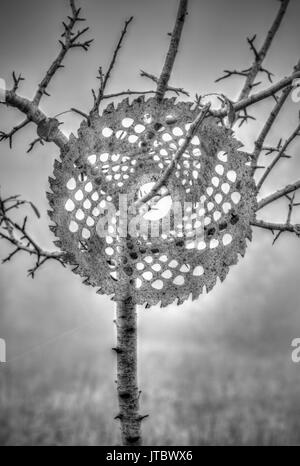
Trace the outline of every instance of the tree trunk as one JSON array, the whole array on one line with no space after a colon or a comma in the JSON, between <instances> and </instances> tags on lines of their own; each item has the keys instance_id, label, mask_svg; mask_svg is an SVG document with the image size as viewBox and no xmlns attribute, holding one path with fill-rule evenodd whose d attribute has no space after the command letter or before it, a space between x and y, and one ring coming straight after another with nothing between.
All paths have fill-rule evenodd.
<instances>
[{"instance_id":1,"label":"tree trunk","mask_svg":"<svg viewBox=\"0 0 300 466\"><path fill-rule=\"evenodd\" d=\"M116 306L117 349L115 348L117 355L117 382L118 398L120 411L117 417L120 419L121 427L122 441L123 445L138 446L142 444L141 429L141 422L142 418L139 414L139 393L137 379L137 314L136 307L132 302L131 298L127 298L122 301L117 301Z\"/></svg>"}]
</instances>

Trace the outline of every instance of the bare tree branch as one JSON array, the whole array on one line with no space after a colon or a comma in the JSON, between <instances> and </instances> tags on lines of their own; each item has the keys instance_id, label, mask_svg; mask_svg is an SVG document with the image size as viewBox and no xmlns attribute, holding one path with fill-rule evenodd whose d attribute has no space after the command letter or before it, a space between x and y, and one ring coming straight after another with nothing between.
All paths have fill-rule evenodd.
<instances>
[{"instance_id":1,"label":"bare tree branch","mask_svg":"<svg viewBox=\"0 0 300 466\"><path fill-rule=\"evenodd\" d=\"M277 231L273 241L273 246L279 238L283 232L288 232L295 233L300 238L300 224L294 224L296 225L291 224L291 219L294 208L295 207L300 205L300 203L295 204L295 191L291 197L286 194L286 198L289 200L287 217L286 222L283 224L270 223L259 220L252 223L253 226L257 226L261 228L268 229L272 231L273 235L275 234L275 231Z\"/></svg>"},{"instance_id":2,"label":"bare tree branch","mask_svg":"<svg viewBox=\"0 0 300 466\"><path fill-rule=\"evenodd\" d=\"M233 108L236 113L249 107L259 102L268 98L276 95L280 91L288 86L292 85L294 80L300 77L300 71L296 71L289 76L282 79L276 83L269 87L261 91L235 103L233 103ZM211 110L210 112L211 116L218 118L222 118L227 116L228 109L222 109L218 110Z\"/></svg>"},{"instance_id":3,"label":"bare tree branch","mask_svg":"<svg viewBox=\"0 0 300 466\"><path fill-rule=\"evenodd\" d=\"M300 237L300 224L293 224L295 225L289 224L291 225L277 223L267 222L263 220L256 220L251 222L251 226L258 227L264 229L269 230L273 233L277 231L278 232L289 232L294 233L298 236Z\"/></svg>"},{"instance_id":4,"label":"bare tree branch","mask_svg":"<svg viewBox=\"0 0 300 466\"><path fill-rule=\"evenodd\" d=\"M169 80L171 75L174 64L178 50L179 45L184 24L187 13L188 0L180 0L179 5L177 16L174 28L171 37L171 39L168 51L162 71L157 83L157 87L156 94L158 101L162 100L167 89Z\"/></svg>"},{"instance_id":5,"label":"bare tree branch","mask_svg":"<svg viewBox=\"0 0 300 466\"><path fill-rule=\"evenodd\" d=\"M10 261L14 256L20 252L24 252L35 258L35 262L32 268L28 269L28 275L34 278L36 272L43 264L49 260L55 260L64 265L64 254L57 251L50 252L45 250L39 246L27 229L27 215L23 220L21 224L12 219L11 214L22 206L30 205L37 217L41 216L33 203L23 200L17 195L3 199L0 195L0 239L7 241L13 248L12 252L2 260L3 263Z\"/></svg>"},{"instance_id":6,"label":"bare tree branch","mask_svg":"<svg viewBox=\"0 0 300 466\"><path fill-rule=\"evenodd\" d=\"M167 92L173 92L177 94L177 95L181 94L185 95L189 97L189 93L182 88L178 88L170 86L166 86L165 89L164 93ZM141 77L145 77L158 84L159 80L157 77L152 74L146 72L142 70L141 69L140 75ZM157 95L157 90L156 93Z\"/></svg>"},{"instance_id":7,"label":"bare tree branch","mask_svg":"<svg viewBox=\"0 0 300 466\"><path fill-rule=\"evenodd\" d=\"M248 112L246 108L245 109L244 108L240 114L238 114L238 115L235 120L236 120L236 122L240 121L239 126L240 128L244 123L248 123L248 120L255 120L257 119L253 116L248 114Z\"/></svg>"},{"instance_id":8,"label":"bare tree branch","mask_svg":"<svg viewBox=\"0 0 300 466\"><path fill-rule=\"evenodd\" d=\"M176 168L176 166L182 156L188 147L195 133L201 125L206 117L208 113L210 108L210 104L207 104L199 113L195 119L192 123L186 135L185 140L174 155L172 160L165 171L160 178L155 184L152 188L150 192L134 203L134 207L137 208L151 200L164 186L168 179Z\"/></svg>"},{"instance_id":9,"label":"bare tree branch","mask_svg":"<svg viewBox=\"0 0 300 466\"><path fill-rule=\"evenodd\" d=\"M22 129L30 123L30 119L28 118L25 119L25 120L18 125L13 128L10 132L6 133L2 131L0 131L0 142L5 141L3 140L8 140L10 148L12 148L12 145L13 137L18 131Z\"/></svg>"},{"instance_id":10,"label":"bare tree branch","mask_svg":"<svg viewBox=\"0 0 300 466\"><path fill-rule=\"evenodd\" d=\"M99 68L98 78L100 82L100 86L97 95L93 90L94 101L94 105L92 109L91 114L99 112L99 107L104 95L105 90L111 74L116 62L118 54L120 50L129 25L133 21L133 16L125 21L125 25L121 33L121 35L113 54L111 62L105 75L103 74L102 67Z\"/></svg>"},{"instance_id":11,"label":"bare tree branch","mask_svg":"<svg viewBox=\"0 0 300 466\"><path fill-rule=\"evenodd\" d=\"M6 103L10 106L16 108L26 115L28 120L34 122L37 126L43 122L45 122L45 127L48 122L49 130L49 135L51 133L51 137L47 140L54 142L61 150L68 142L68 138L57 128L55 131L51 131L51 119L46 116L33 102L26 98L18 95L12 90L10 91L6 91Z\"/></svg>"},{"instance_id":12,"label":"bare tree branch","mask_svg":"<svg viewBox=\"0 0 300 466\"><path fill-rule=\"evenodd\" d=\"M68 17L68 22L63 22L64 31L59 41L61 48L60 52L47 71L45 76L40 83L37 91L33 99L34 105L39 105L41 99L45 94L49 95L46 90L56 72L63 67L62 63L69 50L73 48L81 48L86 51L88 50L93 40L88 40L81 42L79 40L89 29L88 27L74 32L75 25L80 22L85 21L85 19L80 17L81 8L76 8L74 0L70 0L70 4L72 15Z\"/></svg>"},{"instance_id":13,"label":"bare tree branch","mask_svg":"<svg viewBox=\"0 0 300 466\"><path fill-rule=\"evenodd\" d=\"M247 38L247 41L254 56L254 61L250 67L241 71L235 70L224 70L224 75L217 79L215 82L219 82L222 80L235 76L241 76L247 78L238 98L238 101L243 100L249 96L253 88L261 84L261 82L254 82L259 73L265 73L269 81L272 82L273 73L272 73L262 66L265 58L269 50L284 17L290 0L280 0L281 5L274 21L270 29L260 50L257 49L255 45L256 35Z\"/></svg>"},{"instance_id":14,"label":"bare tree branch","mask_svg":"<svg viewBox=\"0 0 300 466\"><path fill-rule=\"evenodd\" d=\"M253 160L255 163L258 159L263 147L265 140L275 121L283 107L288 97L293 89L293 85L292 83L286 87L282 92L268 118L264 126L255 143L255 147L254 151L252 155ZM294 69L295 72L300 71L300 59Z\"/></svg>"},{"instance_id":15,"label":"bare tree branch","mask_svg":"<svg viewBox=\"0 0 300 466\"><path fill-rule=\"evenodd\" d=\"M271 78L270 73L266 70L262 68L262 64L272 44L274 38L280 26L286 12L290 0L280 0L280 7L275 19L270 29L262 46L258 52L254 44L255 36L251 39L248 38L248 42L250 47L254 54L254 61L252 65L247 74L246 81L240 94L238 100L239 101L243 100L249 96L253 88L254 82L257 76L260 71L267 72L269 79Z\"/></svg>"},{"instance_id":16,"label":"bare tree branch","mask_svg":"<svg viewBox=\"0 0 300 466\"><path fill-rule=\"evenodd\" d=\"M18 89L21 82L25 80L22 76L21 73L18 77L15 72L14 70L12 74L14 84L13 87L13 92L16 92Z\"/></svg>"},{"instance_id":17,"label":"bare tree branch","mask_svg":"<svg viewBox=\"0 0 300 466\"><path fill-rule=\"evenodd\" d=\"M215 81L215 83L217 83L228 78L232 76L240 76L247 77L247 70L242 71L234 70L224 70L224 75L219 78L218 77Z\"/></svg>"},{"instance_id":18,"label":"bare tree branch","mask_svg":"<svg viewBox=\"0 0 300 466\"><path fill-rule=\"evenodd\" d=\"M273 160L266 170L257 184L257 190L259 191L261 188L263 184L273 169L282 157L283 158L287 158L286 151L290 145L295 139L296 137L300 136L300 123L299 123L294 131L291 135L282 146Z\"/></svg>"},{"instance_id":19,"label":"bare tree branch","mask_svg":"<svg viewBox=\"0 0 300 466\"><path fill-rule=\"evenodd\" d=\"M49 136L43 140L52 141L61 149L68 143L68 140L58 128L53 126L53 119L49 118L40 110L39 105L41 99L43 95L47 94L46 89L56 72L63 67L62 62L69 50L73 48L82 48L87 51L92 41L93 40L80 41L81 37L87 32L89 28L80 29L74 32L75 25L79 22L86 20L80 17L81 8L76 8L74 0L70 0L70 5L72 14L68 18L68 22L63 22L64 31L60 41L61 49L57 57L52 64L40 84L34 98L30 100L17 94L20 84L24 79L21 75L17 76L13 71L13 85L12 89L5 92L5 105L16 108L26 115L26 119L19 125L13 128L11 132L7 133L2 131L0 134L0 142L7 139L9 140L10 148L12 145L12 139L16 132L23 128L31 121L38 126L42 123L44 133ZM33 146L30 145L29 152L37 141L35 140Z\"/></svg>"},{"instance_id":20,"label":"bare tree branch","mask_svg":"<svg viewBox=\"0 0 300 466\"><path fill-rule=\"evenodd\" d=\"M292 193L297 190L300 189L300 181L298 181L294 183L286 186L280 190L277 191L259 201L257 210L259 210L263 208L288 194Z\"/></svg>"},{"instance_id":21,"label":"bare tree branch","mask_svg":"<svg viewBox=\"0 0 300 466\"><path fill-rule=\"evenodd\" d=\"M39 138L37 138L31 142L27 151L27 153L30 153L32 151L36 144L41 143L39 144L44 145L44 143L43 139Z\"/></svg>"},{"instance_id":22,"label":"bare tree branch","mask_svg":"<svg viewBox=\"0 0 300 466\"><path fill-rule=\"evenodd\" d=\"M133 91L128 89L127 91L123 91L111 94L104 95L102 99L102 100L109 99L122 96L129 95L140 95L153 94L156 92L151 90L145 91Z\"/></svg>"}]
</instances>

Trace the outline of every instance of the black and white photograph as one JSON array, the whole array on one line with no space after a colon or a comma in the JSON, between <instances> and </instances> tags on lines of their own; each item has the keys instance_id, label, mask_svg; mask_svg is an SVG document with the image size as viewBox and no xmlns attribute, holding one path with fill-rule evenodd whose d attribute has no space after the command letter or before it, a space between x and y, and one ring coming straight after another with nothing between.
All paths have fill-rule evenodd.
<instances>
[{"instance_id":1,"label":"black and white photograph","mask_svg":"<svg viewBox=\"0 0 300 466\"><path fill-rule=\"evenodd\" d=\"M0 0L0 446L105 446L105 463L192 463L199 447L300 446L300 1L294 0L61 0Z\"/></svg>"}]
</instances>

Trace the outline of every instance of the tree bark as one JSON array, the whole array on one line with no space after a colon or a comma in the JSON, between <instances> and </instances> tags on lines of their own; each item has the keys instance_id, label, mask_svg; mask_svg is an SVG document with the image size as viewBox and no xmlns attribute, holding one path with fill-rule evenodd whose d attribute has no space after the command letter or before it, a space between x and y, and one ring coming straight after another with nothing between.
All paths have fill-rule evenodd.
<instances>
[{"instance_id":1,"label":"tree bark","mask_svg":"<svg viewBox=\"0 0 300 466\"><path fill-rule=\"evenodd\" d=\"M117 355L117 386L119 406L120 411L118 417L121 424L122 444L126 446L138 446L142 444L141 427L142 418L139 414L139 396L137 370L137 314L136 305L133 304L130 297L116 302L116 308L117 348L115 348Z\"/></svg>"}]
</instances>

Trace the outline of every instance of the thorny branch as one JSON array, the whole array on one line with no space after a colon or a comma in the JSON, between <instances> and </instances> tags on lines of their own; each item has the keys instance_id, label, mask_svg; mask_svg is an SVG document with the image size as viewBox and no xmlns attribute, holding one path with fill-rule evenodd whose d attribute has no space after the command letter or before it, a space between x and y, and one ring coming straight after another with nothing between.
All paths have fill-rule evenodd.
<instances>
[{"instance_id":1,"label":"thorny branch","mask_svg":"<svg viewBox=\"0 0 300 466\"><path fill-rule=\"evenodd\" d=\"M277 231L280 232L289 232L294 233L298 236L300 236L300 224L294 224L296 225L288 224L284 224L268 222L261 220L256 220L252 222L251 221L252 226L258 227L264 229L269 230L273 233Z\"/></svg>"},{"instance_id":2,"label":"thorny branch","mask_svg":"<svg viewBox=\"0 0 300 466\"><path fill-rule=\"evenodd\" d=\"M282 109L293 88L293 82L285 88L284 88L280 96L281 97L276 98L276 103L265 123L260 134L255 142L255 147L254 151L252 155L253 161L256 163L262 151L265 140ZM295 72L300 71L300 59L294 69Z\"/></svg>"},{"instance_id":3,"label":"thorny branch","mask_svg":"<svg viewBox=\"0 0 300 466\"><path fill-rule=\"evenodd\" d=\"M294 80L299 77L300 65L300 60L295 67L292 75L279 81L263 91L251 95L253 88L262 83L254 81L259 73L265 73L269 81L272 83L273 74L263 67L263 63L284 17L290 0L280 0L280 8L261 48L258 50L255 44L256 35L247 39L249 45L251 50L254 55L254 61L250 67L241 71L235 70L224 70L225 75L215 81L218 82L234 75L245 77L246 81L241 91L237 102L232 102L224 96L220 94L220 99L222 102L221 110L217 111L210 110L209 114L219 118L222 122L225 117L229 117L231 127L233 122L240 120L240 126L254 117L248 114L248 107L270 97L274 98L276 103L255 143L254 152L251 154L252 158L252 166L253 174L258 166L257 161L262 151L265 149L267 154L276 153L274 159L266 170L257 184L257 190L259 191L265 181L278 162L282 158L291 158L286 152L290 145L300 133L300 123L296 128L289 138L282 144L281 140L276 148L264 146L266 138L292 90ZM256 226L278 232L274 240L274 244L283 231L289 231L300 235L300 225L291 225L291 217L293 209L296 205L294 201L295 197L295 193L300 187L299 181L291 185L289 185L274 193L259 202L258 210L284 196L289 199L288 217L286 223L282 224L269 223L262 220L256 220L252 226ZM278 91L281 91L281 95L277 97ZM292 198L288 197L291 192L293 194ZM198 103L201 107L201 97Z\"/></svg>"},{"instance_id":4,"label":"thorny branch","mask_svg":"<svg viewBox=\"0 0 300 466\"><path fill-rule=\"evenodd\" d=\"M40 145L44 145L44 143L43 139L39 138L34 139L32 142L31 142L27 151L27 153L29 153L33 150L36 145L36 144L40 143Z\"/></svg>"},{"instance_id":5,"label":"thorny branch","mask_svg":"<svg viewBox=\"0 0 300 466\"><path fill-rule=\"evenodd\" d=\"M225 75L215 81L217 82L235 75L239 75L245 77L246 79L245 83L239 95L238 101L246 99L250 94L254 87L262 83L255 83L255 80L260 71L266 74L271 83L273 74L262 66L263 63L284 17L290 0L280 0L280 7L275 19L261 47L258 51L255 45L256 33L252 38L248 37L247 41L254 56L254 60L251 66L247 69L240 71L233 70L235 71L226 70L224 71Z\"/></svg>"},{"instance_id":6,"label":"thorny branch","mask_svg":"<svg viewBox=\"0 0 300 466\"><path fill-rule=\"evenodd\" d=\"M91 114L98 112L100 104L103 99L105 90L113 69L116 63L117 58L120 50L129 25L133 19L132 15L127 21L126 19L125 25L121 33L121 35L113 54L112 59L108 68L107 72L104 74L101 66L98 72L98 78L100 82L100 86L97 95L93 89L92 91L94 99L94 105L92 109Z\"/></svg>"},{"instance_id":7,"label":"thorny branch","mask_svg":"<svg viewBox=\"0 0 300 466\"><path fill-rule=\"evenodd\" d=\"M81 29L75 30L75 26L79 23L86 20L80 16L81 9L75 7L75 0L70 0L71 15L68 17L68 21L63 23L64 31L59 41L61 48L60 52L47 71L45 76L40 83L36 92L32 100L21 96L17 93L20 84L24 79L21 75L17 76L13 71L13 87L5 92L5 105L16 108L26 115L24 122L14 128L10 132L6 133L2 131L0 135L0 142L4 140L9 140L10 147L12 147L12 140L17 131L25 127L30 122L34 122L37 126L43 122L44 127L48 125L49 129L48 133L50 134L51 126L51 119L44 114L39 107L41 99L44 95L48 95L47 88L57 71L63 67L62 63L68 51L74 48L81 48L87 52L93 40L85 40L81 41L82 37L89 29L88 27ZM47 141L53 141L61 150L68 142L68 140L61 131L57 128L55 132L51 131L51 138ZM29 146L29 153L34 146L37 140Z\"/></svg>"},{"instance_id":8,"label":"thorny branch","mask_svg":"<svg viewBox=\"0 0 300 466\"><path fill-rule=\"evenodd\" d=\"M252 39L248 38L248 42L254 54L255 59L247 75L246 81L240 94L238 100L242 100L248 97L252 91L255 80L259 72L266 72L270 81L272 74L263 68L262 69L262 65L269 50L272 44L274 38L279 28L284 17L289 4L289 0L280 0L280 7L277 15L272 25L260 50L258 52L254 46L255 35Z\"/></svg>"},{"instance_id":9,"label":"thorny branch","mask_svg":"<svg viewBox=\"0 0 300 466\"><path fill-rule=\"evenodd\" d=\"M74 30L78 23L84 22L86 20L80 16L81 8L76 8L74 0L70 0L70 5L72 13L71 16L68 16L68 21L62 23L64 30L59 41L61 49L58 55L47 71L45 76L40 83L37 91L34 97L33 102L34 105L38 105L43 95L49 95L46 90L56 72L63 67L62 63L69 50L75 48L81 48L87 52L94 39L80 41L83 35L84 36L89 29L89 26L82 29Z\"/></svg>"},{"instance_id":10,"label":"thorny branch","mask_svg":"<svg viewBox=\"0 0 300 466\"><path fill-rule=\"evenodd\" d=\"M270 97L274 97L280 91L293 84L295 80L300 78L300 72L298 69L294 73L280 80L271 86L263 90L248 97L233 103L233 109L236 114L240 111L246 109L251 106ZM224 108L219 110L211 110L210 115L218 118L222 118L226 117L228 113L228 109Z\"/></svg>"},{"instance_id":11,"label":"thorny branch","mask_svg":"<svg viewBox=\"0 0 300 466\"><path fill-rule=\"evenodd\" d=\"M177 54L182 32L186 17L187 13L188 0L180 0L175 25L171 37L169 48L161 74L157 82L157 88L156 92L157 100L160 101L164 98L165 93L167 90L168 84L173 68L174 64Z\"/></svg>"},{"instance_id":12,"label":"thorny branch","mask_svg":"<svg viewBox=\"0 0 300 466\"><path fill-rule=\"evenodd\" d=\"M189 97L189 93L182 88L178 88L166 85L164 93L165 92L173 92L179 96L181 94L185 95ZM156 83L158 86L159 79L155 76L142 70L141 69L140 75L141 77L145 77ZM157 91L154 92L157 94Z\"/></svg>"},{"instance_id":13,"label":"thorny branch","mask_svg":"<svg viewBox=\"0 0 300 466\"><path fill-rule=\"evenodd\" d=\"M268 148L269 155L271 151L275 151L278 153L277 154L271 163L266 170L257 184L257 188L259 192L263 184L280 159L285 158L289 158L291 157L286 154L286 151L289 147L291 143L295 140L295 138L300 136L300 123L299 123L294 131L291 135L285 142L281 147L281 142L280 140L279 144L276 149L272 148ZM299 121L300 119L300 114L299 116Z\"/></svg>"},{"instance_id":14,"label":"thorny branch","mask_svg":"<svg viewBox=\"0 0 300 466\"><path fill-rule=\"evenodd\" d=\"M300 189L300 180L292 184L290 184L279 190L274 193L273 193L259 201L257 210L260 210L268 205L289 194Z\"/></svg>"},{"instance_id":15,"label":"thorny branch","mask_svg":"<svg viewBox=\"0 0 300 466\"><path fill-rule=\"evenodd\" d=\"M18 131L22 129L30 123L30 119L28 118L25 119L25 120L18 125L13 128L10 132L6 133L2 131L0 131L0 142L7 140L9 141L9 147L12 148L12 145L13 137Z\"/></svg>"},{"instance_id":16,"label":"thorny branch","mask_svg":"<svg viewBox=\"0 0 300 466\"><path fill-rule=\"evenodd\" d=\"M292 214L295 207L300 206L300 203L295 203L295 191L292 196L285 195L289 202L288 207L288 212L286 222L282 224L266 222L262 220L256 220L252 222L252 225L261 228L265 229L270 230L274 236L273 245L278 240L282 233L287 232L295 233L297 237L300 237L300 224L292 224L291 221ZM276 234L275 236L275 232L277 232Z\"/></svg>"},{"instance_id":17,"label":"thorny branch","mask_svg":"<svg viewBox=\"0 0 300 466\"><path fill-rule=\"evenodd\" d=\"M125 91L115 92L117 93L108 94L104 95L102 99L104 100L122 96L136 95L140 95L153 94L156 92L151 90L145 91L134 91L129 89Z\"/></svg>"},{"instance_id":18,"label":"thorny branch","mask_svg":"<svg viewBox=\"0 0 300 466\"><path fill-rule=\"evenodd\" d=\"M175 169L177 164L184 153L188 147L192 140L194 135L201 125L209 112L210 104L208 104L203 108L202 108L195 119L191 124L184 141L175 154L171 162L165 171L149 192L149 193L142 197L137 201L135 202L134 207L138 208L152 199L164 186L167 181L172 173Z\"/></svg>"},{"instance_id":19,"label":"thorny branch","mask_svg":"<svg viewBox=\"0 0 300 466\"><path fill-rule=\"evenodd\" d=\"M0 239L7 241L13 248L12 252L3 259L2 263L9 262L17 253L24 252L34 257L35 261L33 267L28 270L28 275L34 278L36 271L46 262L50 260L56 260L64 266L64 254L57 251L49 252L40 247L29 232L27 226L28 217L26 215L23 219L21 224L13 219L12 214L21 207L29 204L38 218L40 217L39 212L33 203L20 199L20 195L16 195L4 198L0 195Z\"/></svg>"}]
</instances>

